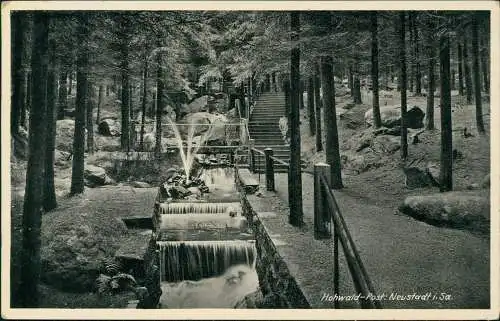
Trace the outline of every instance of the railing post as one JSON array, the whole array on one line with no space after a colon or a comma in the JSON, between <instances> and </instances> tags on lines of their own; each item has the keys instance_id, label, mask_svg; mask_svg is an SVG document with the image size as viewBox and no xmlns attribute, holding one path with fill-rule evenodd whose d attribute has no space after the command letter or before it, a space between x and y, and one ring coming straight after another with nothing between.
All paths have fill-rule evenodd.
<instances>
[{"instance_id":1,"label":"railing post","mask_svg":"<svg viewBox=\"0 0 500 321\"><path fill-rule=\"evenodd\" d=\"M266 177L266 187L267 191L273 191L275 190L274 171L274 162L271 156L273 156L273 151L271 148L267 148L264 150L265 156L265 161L266 167L265 165Z\"/></svg>"},{"instance_id":2,"label":"railing post","mask_svg":"<svg viewBox=\"0 0 500 321\"><path fill-rule=\"evenodd\" d=\"M323 195L325 191L324 192L320 177L322 175L326 178L329 185L331 184L330 179L330 165L323 163L318 163L314 165L314 235L315 239L327 239L331 238L330 221L330 216L328 212L327 202Z\"/></svg>"},{"instance_id":3,"label":"railing post","mask_svg":"<svg viewBox=\"0 0 500 321\"><path fill-rule=\"evenodd\" d=\"M255 139L249 139L249 142L248 147L249 145L248 155L250 171L254 173L255 173L255 157L253 149L255 145Z\"/></svg>"}]
</instances>

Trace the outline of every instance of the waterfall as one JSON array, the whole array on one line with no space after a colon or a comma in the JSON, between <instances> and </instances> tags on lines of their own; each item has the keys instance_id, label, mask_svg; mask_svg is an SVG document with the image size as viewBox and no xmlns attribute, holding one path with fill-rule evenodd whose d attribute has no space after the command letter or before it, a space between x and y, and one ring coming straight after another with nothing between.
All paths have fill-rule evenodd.
<instances>
[{"instance_id":1,"label":"waterfall","mask_svg":"<svg viewBox=\"0 0 500 321\"><path fill-rule=\"evenodd\" d=\"M241 213L241 204L237 202L217 203L185 203L176 202L172 203L163 203L159 204L159 214L163 215L166 214L223 214L227 213L229 216L229 212L234 211Z\"/></svg>"},{"instance_id":2,"label":"waterfall","mask_svg":"<svg viewBox=\"0 0 500 321\"><path fill-rule=\"evenodd\" d=\"M157 241L159 249L160 273L160 282L174 282L184 280L196 280L221 275L230 267L234 265L243 264L253 268L255 266L256 254L256 250L254 242L248 241L191 241L187 242L177 241Z\"/></svg>"}]
</instances>

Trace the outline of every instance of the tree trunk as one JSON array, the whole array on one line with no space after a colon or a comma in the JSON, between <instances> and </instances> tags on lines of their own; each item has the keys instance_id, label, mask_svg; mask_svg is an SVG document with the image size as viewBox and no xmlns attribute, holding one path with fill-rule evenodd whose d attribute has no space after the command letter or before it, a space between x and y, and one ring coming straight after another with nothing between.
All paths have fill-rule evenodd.
<instances>
[{"instance_id":1,"label":"tree trunk","mask_svg":"<svg viewBox=\"0 0 500 321\"><path fill-rule=\"evenodd\" d=\"M313 77L309 77L308 81L307 96L307 104L308 110L309 126L310 136L314 136L316 127L315 120L314 98L314 84Z\"/></svg>"},{"instance_id":2,"label":"tree trunk","mask_svg":"<svg viewBox=\"0 0 500 321\"><path fill-rule=\"evenodd\" d=\"M488 51L489 43L486 44L482 43L480 52L481 56L481 63L483 79L484 88L485 92L489 94L489 89L490 85L489 82L489 65L488 60L489 62L488 55Z\"/></svg>"},{"instance_id":3,"label":"tree trunk","mask_svg":"<svg viewBox=\"0 0 500 321\"><path fill-rule=\"evenodd\" d=\"M477 129L480 134L484 134L485 130L484 125L482 113L481 88L480 72L479 59L479 45L478 20L478 16L474 14L472 25L472 43L473 65L474 83L475 89L476 117L476 123Z\"/></svg>"},{"instance_id":4,"label":"tree trunk","mask_svg":"<svg viewBox=\"0 0 500 321\"><path fill-rule=\"evenodd\" d=\"M331 167L331 178L332 188L337 189L343 188L341 172L341 162L339 148L339 142L336 116L335 95L335 89L333 75L333 60L331 56L321 57L321 83L323 87L323 107L326 132L326 140L325 144L326 148L326 161Z\"/></svg>"},{"instance_id":5,"label":"tree trunk","mask_svg":"<svg viewBox=\"0 0 500 321\"><path fill-rule=\"evenodd\" d=\"M76 95L75 118L75 128L73 146L72 177L70 193L73 195L83 193L84 189L84 156L85 134L85 112L87 104L88 70L88 18L87 14L82 14L79 22L77 35L79 35L78 43L80 44L77 61L77 88Z\"/></svg>"},{"instance_id":6,"label":"tree trunk","mask_svg":"<svg viewBox=\"0 0 500 321\"><path fill-rule=\"evenodd\" d=\"M467 40L465 39L464 38L463 45L463 51L464 69L466 84L467 104L472 104L473 89L472 80L468 56Z\"/></svg>"},{"instance_id":7,"label":"tree trunk","mask_svg":"<svg viewBox=\"0 0 500 321\"><path fill-rule=\"evenodd\" d=\"M407 88L410 92L414 92L414 81L416 73L415 72L415 66L414 45L415 45L414 40L413 16L413 12L409 12L408 15L408 27L410 43L409 50L409 62L408 64L410 68L409 83L409 87Z\"/></svg>"},{"instance_id":8,"label":"tree trunk","mask_svg":"<svg viewBox=\"0 0 500 321\"><path fill-rule=\"evenodd\" d=\"M321 108L320 85L321 87L320 80L320 72L318 63L315 63L314 70L315 75L314 76L314 102L316 114L316 151L319 152L323 150L322 139L322 131L321 112Z\"/></svg>"},{"instance_id":9,"label":"tree trunk","mask_svg":"<svg viewBox=\"0 0 500 321\"><path fill-rule=\"evenodd\" d=\"M45 164L45 179L44 202L44 211L50 211L58 206L57 205L54 181L54 174L56 126L56 120L57 80L56 76L58 73L56 53L56 44L54 39L51 38L49 50L49 62L47 78L47 111L46 120L47 122Z\"/></svg>"},{"instance_id":10,"label":"tree trunk","mask_svg":"<svg viewBox=\"0 0 500 321\"><path fill-rule=\"evenodd\" d=\"M353 79L354 93L354 103L357 104L362 104L361 94L360 87L361 89L360 80L358 73L357 72Z\"/></svg>"},{"instance_id":11,"label":"tree trunk","mask_svg":"<svg viewBox=\"0 0 500 321\"><path fill-rule=\"evenodd\" d=\"M422 95L422 78L420 60L420 50L419 46L420 44L417 25L414 16L413 21L414 34L415 56L415 83L416 87L415 91L415 95L420 96Z\"/></svg>"},{"instance_id":12,"label":"tree trunk","mask_svg":"<svg viewBox=\"0 0 500 321\"><path fill-rule=\"evenodd\" d=\"M34 104L31 110L29 129L29 148L24 202L23 206L22 231L21 281L19 290L22 308L38 308L39 298L38 286L40 278L40 253L41 241L40 237L41 231L41 218L43 213L44 165L46 146L46 119L47 103L46 98L48 51L48 31L49 19L47 13L38 13L34 15L33 46L31 65L32 71L38 85L33 87L33 98Z\"/></svg>"},{"instance_id":13,"label":"tree trunk","mask_svg":"<svg viewBox=\"0 0 500 321\"><path fill-rule=\"evenodd\" d=\"M26 102L22 109L21 110L20 121L20 125L26 128L28 128L27 119L27 115L28 113L31 109L33 99L32 98L32 89L33 85L32 78L32 71L28 71L26 74Z\"/></svg>"},{"instance_id":14,"label":"tree trunk","mask_svg":"<svg viewBox=\"0 0 500 321\"><path fill-rule=\"evenodd\" d=\"M87 149L89 154L93 154L94 152L94 145L93 124L94 126L93 118L94 96L94 90L93 85L89 80L88 84L88 88L87 90L88 96L86 110L86 118L87 140Z\"/></svg>"},{"instance_id":15,"label":"tree trunk","mask_svg":"<svg viewBox=\"0 0 500 321\"><path fill-rule=\"evenodd\" d=\"M400 12L400 53L399 57L400 65L401 103L401 158L406 159L408 155L407 130L406 124L407 100L407 89L406 87L407 83L406 66L405 33L405 11Z\"/></svg>"},{"instance_id":16,"label":"tree trunk","mask_svg":"<svg viewBox=\"0 0 500 321\"><path fill-rule=\"evenodd\" d=\"M68 102L67 101L67 97L68 93L67 88L67 76L68 72L66 70L65 71L63 66L61 66L61 69L59 75L59 94L57 115L57 119L60 120L64 119L65 110L67 107Z\"/></svg>"},{"instance_id":17,"label":"tree trunk","mask_svg":"<svg viewBox=\"0 0 500 321\"><path fill-rule=\"evenodd\" d=\"M130 126L129 122L130 118L130 112L129 89L130 77L129 54L129 20L126 16L122 16L121 19L122 36L121 43L121 75L122 79L121 114L121 149L124 151L130 151Z\"/></svg>"},{"instance_id":18,"label":"tree trunk","mask_svg":"<svg viewBox=\"0 0 500 321\"><path fill-rule=\"evenodd\" d=\"M301 89L300 78L300 50L297 44L291 50L290 97L290 155L289 178L294 178L288 181L291 184L288 189L289 191L289 206L290 210L289 223L295 226L303 225L302 187L301 168L301 148L300 125L300 93ZM291 12L291 42L296 44L299 40L300 26L300 12L296 11Z\"/></svg>"},{"instance_id":19,"label":"tree trunk","mask_svg":"<svg viewBox=\"0 0 500 321\"><path fill-rule=\"evenodd\" d=\"M23 55L25 49L24 36L24 25L22 19L21 13L12 13L12 32L13 36L12 57L12 68L11 72L13 85L12 89L11 116L11 133L16 135L19 131L19 128L22 110L24 109L25 88L24 84L25 72L25 63Z\"/></svg>"},{"instance_id":20,"label":"tree trunk","mask_svg":"<svg viewBox=\"0 0 500 321\"><path fill-rule=\"evenodd\" d=\"M159 158L161 154L161 148L162 126L162 116L164 104L163 97L164 84L163 81L162 60L161 53L158 53L157 56L157 94L156 101L157 99L156 108L156 127L155 154L156 158ZM161 47L161 43L158 43L159 47Z\"/></svg>"},{"instance_id":21,"label":"tree trunk","mask_svg":"<svg viewBox=\"0 0 500 321\"><path fill-rule=\"evenodd\" d=\"M453 160L452 155L452 132L451 101L450 78L450 60L449 37L446 33L440 37L440 75L441 93L440 97L441 113L441 153L440 176L440 191L443 192L452 190L452 165Z\"/></svg>"},{"instance_id":22,"label":"tree trunk","mask_svg":"<svg viewBox=\"0 0 500 321\"><path fill-rule=\"evenodd\" d=\"M132 81L130 81L129 86L129 114L130 112L129 119L132 120L133 120L135 115L134 116L133 99L133 95L134 93L133 88Z\"/></svg>"},{"instance_id":23,"label":"tree trunk","mask_svg":"<svg viewBox=\"0 0 500 321\"><path fill-rule=\"evenodd\" d=\"M349 64L349 69L348 78L349 76L348 83L351 97L354 97L354 80L353 69L351 64Z\"/></svg>"},{"instance_id":24,"label":"tree trunk","mask_svg":"<svg viewBox=\"0 0 500 321\"><path fill-rule=\"evenodd\" d=\"M67 92L70 97L72 93L73 81L73 72L72 65L70 65L69 72L69 77L68 92Z\"/></svg>"},{"instance_id":25,"label":"tree trunk","mask_svg":"<svg viewBox=\"0 0 500 321\"><path fill-rule=\"evenodd\" d=\"M144 145L145 123L146 112L147 100L147 80L148 68L147 57L146 55L144 60L143 75L143 89L142 110L141 120L140 141L140 149L144 151Z\"/></svg>"},{"instance_id":26,"label":"tree trunk","mask_svg":"<svg viewBox=\"0 0 500 321\"><path fill-rule=\"evenodd\" d=\"M435 126L434 125L434 103L435 81L435 75L434 71L435 63L435 59L434 42L432 41L432 37L431 33L434 32L429 30L427 36L427 51L428 67L427 65L428 71L427 103L426 114L426 122L425 126L427 130L433 130Z\"/></svg>"},{"instance_id":27,"label":"tree trunk","mask_svg":"<svg viewBox=\"0 0 500 321\"><path fill-rule=\"evenodd\" d=\"M458 79L459 89L459 95L462 96L464 95L464 81L463 62L463 52L462 47L460 41L457 42L458 60L458 73L459 81Z\"/></svg>"},{"instance_id":28,"label":"tree trunk","mask_svg":"<svg viewBox=\"0 0 500 321\"><path fill-rule=\"evenodd\" d=\"M300 109L304 109L305 105L304 98L304 87L305 89L304 81L301 80L300 83L299 91L300 91L299 95L300 105Z\"/></svg>"},{"instance_id":29,"label":"tree trunk","mask_svg":"<svg viewBox=\"0 0 500 321\"><path fill-rule=\"evenodd\" d=\"M108 85L106 85L106 97L109 97L110 93L110 86Z\"/></svg>"},{"instance_id":30,"label":"tree trunk","mask_svg":"<svg viewBox=\"0 0 500 321\"><path fill-rule=\"evenodd\" d=\"M450 82L450 86L452 91L455 90L456 90L455 82L456 76L455 70L453 69L451 69Z\"/></svg>"},{"instance_id":31,"label":"tree trunk","mask_svg":"<svg viewBox=\"0 0 500 321\"><path fill-rule=\"evenodd\" d=\"M99 125L100 121L100 112L103 102L104 96L103 98L104 92L104 86L102 83L99 87L98 98L97 105L97 109L96 124Z\"/></svg>"},{"instance_id":32,"label":"tree trunk","mask_svg":"<svg viewBox=\"0 0 500 321\"><path fill-rule=\"evenodd\" d=\"M374 127L377 128L381 127L381 119L379 103L379 77L378 54L378 29L377 12L371 12L371 32L372 36L371 59L371 76L372 80L373 104L373 115Z\"/></svg>"}]
</instances>

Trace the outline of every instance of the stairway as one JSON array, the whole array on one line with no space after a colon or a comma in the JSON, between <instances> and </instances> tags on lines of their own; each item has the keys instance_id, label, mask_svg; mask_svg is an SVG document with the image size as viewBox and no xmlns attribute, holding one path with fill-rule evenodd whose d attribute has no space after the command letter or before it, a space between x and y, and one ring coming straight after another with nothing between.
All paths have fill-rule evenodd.
<instances>
[{"instance_id":1,"label":"stairway","mask_svg":"<svg viewBox=\"0 0 500 321\"><path fill-rule=\"evenodd\" d=\"M286 115L285 106L285 97L283 92L266 92L260 96L256 103L250 118L249 125L249 134L251 139L255 139L255 148L261 150L269 147L273 149L273 155L277 158L289 163L290 151L289 145L284 142L279 126L279 119ZM259 153L255 153L255 170L258 172L265 172L265 157ZM287 172L289 167L275 162L274 166L275 172Z\"/></svg>"}]
</instances>

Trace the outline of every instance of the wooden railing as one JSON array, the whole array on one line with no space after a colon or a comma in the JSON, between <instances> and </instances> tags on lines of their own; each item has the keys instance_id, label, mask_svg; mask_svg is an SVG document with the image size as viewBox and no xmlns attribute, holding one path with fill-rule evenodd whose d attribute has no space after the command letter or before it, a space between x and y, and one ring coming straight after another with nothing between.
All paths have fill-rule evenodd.
<instances>
[{"instance_id":1,"label":"wooden railing","mask_svg":"<svg viewBox=\"0 0 500 321\"><path fill-rule=\"evenodd\" d=\"M359 297L359 305L364 309L382 308L380 301L375 299L377 296L372 283L366 270L332 191L330 179L330 166L326 164L320 163L314 166L314 235L315 239L327 239L332 238L332 230L331 226L333 226L333 246L334 274L333 285L335 294L340 296L340 289L339 285L340 281L339 246L340 243L354 286L354 289ZM249 146L249 152L250 170L255 173L255 153L265 156L265 178L267 191L275 191L274 168L274 164L277 163L290 167L289 163L273 156L273 152L272 148L267 148L263 150L259 150L253 146ZM335 300L334 303L335 308L339 308L340 300Z\"/></svg>"},{"instance_id":2,"label":"wooden railing","mask_svg":"<svg viewBox=\"0 0 500 321\"><path fill-rule=\"evenodd\" d=\"M330 166L323 163L314 165L314 227L315 239L324 239L332 237L331 226L333 222L334 258L334 293L340 296L339 289L339 242L342 247L344 255L354 286L354 288L359 297L359 303L361 307L365 309L382 308L380 301L376 299L376 294L372 283L365 268L342 214L334 196L331 186L330 177ZM338 308L339 301L335 300L335 307Z\"/></svg>"}]
</instances>

